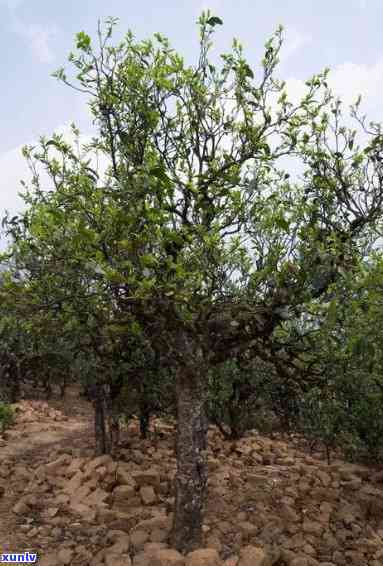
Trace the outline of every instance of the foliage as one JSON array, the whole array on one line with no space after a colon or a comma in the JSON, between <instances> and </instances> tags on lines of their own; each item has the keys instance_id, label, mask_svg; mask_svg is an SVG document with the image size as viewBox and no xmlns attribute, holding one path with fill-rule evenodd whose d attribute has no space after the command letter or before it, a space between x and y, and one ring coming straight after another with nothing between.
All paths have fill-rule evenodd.
<instances>
[{"instance_id":1,"label":"foliage","mask_svg":"<svg viewBox=\"0 0 383 566\"><path fill-rule=\"evenodd\" d=\"M276 382L273 378L274 369L271 364L265 363L258 359L248 362L244 360L232 359L217 366L210 371L209 380L208 415L211 422L217 425L226 438L236 439L241 437L246 432L252 429L256 429L261 432L271 432L277 425L275 412L274 415L270 401L270 388L274 388Z\"/></svg>"},{"instance_id":2,"label":"foliage","mask_svg":"<svg viewBox=\"0 0 383 566\"><path fill-rule=\"evenodd\" d=\"M354 277L343 281L343 285L334 291L332 301L321 306L323 322L312 337L308 337L309 359L319 378L318 387L310 391L303 397L300 419L303 432L307 435L314 435L329 447L341 447L354 459L380 460L383 456L382 445L383 422L382 417L382 360L380 351L382 310L381 306L382 266L380 254L372 253L368 262L362 261Z\"/></svg>"},{"instance_id":3,"label":"foliage","mask_svg":"<svg viewBox=\"0 0 383 566\"><path fill-rule=\"evenodd\" d=\"M14 419L14 414L12 408L8 405L0 402L0 432L4 432L6 429L10 427Z\"/></svg>"}]
</instances>

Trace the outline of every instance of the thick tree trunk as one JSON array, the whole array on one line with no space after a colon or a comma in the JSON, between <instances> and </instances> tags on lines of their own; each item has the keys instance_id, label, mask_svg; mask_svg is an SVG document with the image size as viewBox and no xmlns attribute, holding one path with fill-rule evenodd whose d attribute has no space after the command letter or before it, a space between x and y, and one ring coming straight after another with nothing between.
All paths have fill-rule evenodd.
<instances>
[{"instance_id":1,"label":"thick tree trunk","mask_svg":"<svg viewBox=\"0 0 383 566\"><path fill-rule=\"evenodd\" d=\"M175 509L172 537L172 545L181 552L187 553L201 546L202 538L203 511L205 500L207 480L207 430L205 382L200 365L194 371L189 367L179 368L176 382L177 398L177 463Z\"/></svg>"}]
</instances>

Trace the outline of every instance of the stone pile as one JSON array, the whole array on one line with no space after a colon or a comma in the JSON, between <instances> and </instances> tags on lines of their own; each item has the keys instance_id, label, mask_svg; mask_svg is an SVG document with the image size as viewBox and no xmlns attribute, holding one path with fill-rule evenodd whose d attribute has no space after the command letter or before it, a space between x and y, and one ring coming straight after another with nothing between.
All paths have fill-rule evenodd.
<instances>
[{"instance_id":1,"label":"stone pile","mask_svg":"<svg viewBox=\"0 0 383 566\"><path fill-rule=\"evenodd\" d=\"M6 490L8 477L19 490L18 500L13 510L18 518L28 546L38 542L42 566L80 565L191 566L383 566L383 472L338 461L328 466L321 458L309 456L288 443L253 435L235 443L223 441L217 430L211 430L210 437L209 466L209 492L204 529L204 548L184 556L169 547L169 537L174 499L173 486L175 463L172 431L165 431L160 440L144 441L132 436L127 447L119 451L113 459L109 456L93 458L58 450L51 451L46 460L33 469L27 469L10 461L1 464L0 475Z\"/></svg>"},{"instance_id":2,"label":"stone pile","mask_svg":"<svg viewBox=\"0 0 383 566\"><path fill-rule=\"evenodd\" d=\"M50 422L55 421L66 421L67 417L60 411L50 406L46 401L30 400L23 400L12 405L12 409L14 410L16 423Z\"/></svg>"}]
</instances>

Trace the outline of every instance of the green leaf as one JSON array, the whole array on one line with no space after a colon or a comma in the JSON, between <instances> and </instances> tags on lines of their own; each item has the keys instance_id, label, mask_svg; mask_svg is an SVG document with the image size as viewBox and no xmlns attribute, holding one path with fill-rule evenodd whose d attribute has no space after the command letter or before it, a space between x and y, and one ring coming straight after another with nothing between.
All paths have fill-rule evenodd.
<instances>
[{"instance_id":1,"label":"green leaf","mask_svg":"<svg viewBox=\"0 0 383 566\"><path fill-rule=\"evenodd\" d=\"M170 187L172 184L171 180L166 174L164 170L161 166L156 166L150 170L150 174L152 175L158 179L163 182L166 187Z\"/></svg>"},{"instance_id":2,"label":"green leaf","mask_svg":"<svg viewBox=\"0 0 383 566\"><path fill-rule=\"evenodd\" d=\"M276 225L282 229L287 232L289 232L289 223L282 215L277 217L276 216L275 221Z\"/></svg>"},{"instance_id":3,"label":"green leaf","mask_svg":"<svg viewBox=\"0 0 383 566\"><path fill-rule=\"evenodd\" d=\"M363 336L357 339L353 345L353 353L358 356L362 355L365 353L366 349L366 338Z\"/></svg>"},{"instance_id":4,"label":"green leaf","mask_svg":"<svg viewBox=\"0 0 383 566\"><path fill-rule=\"evenodd\" d=\"M262 146L262 148L267 156L270 156L271 152L270 147L267 143L264 143Z\"/></svg>"},{"instance_id":5,"label":"green leaf","mask_svg":"<svg viewBox=\"0 0 383 566\"><path fill-rule=\"evenodd\" d=\"M157 263L156 257L150 254L146 254L141 257L141 264L145 267L154 267Z\"/></svg>"},{"instance_id":6,"label":"green leaf","mask_svg":"<svg viewBox=\"0 0 383 566\"><path fill-rule=\"evenodd\" d=\"M252 78L254 78L254 74L252 70L248 64L244 64L243 69L244 67L245 72L245 76Z\"/></svg>"},{"instance_id":7,"label":"green leaf","mask_svg":"<svg viewBox=\"0 0 383 566\"><path fill-rule=\"evenodd\" d=\"M83 51L88 51L90 47L91 41L91 39L89 35L82 31L78 33L77 32L76 39L77 41L76 45L77 49L79 49Z\"/></svg>"},{"instance_id":8,"label":"green leaf","mask_svg":"<svg viewBox=\"0 0 383 566\"><path fill-rule=\"evenodd\" d=\"M119 135L120 135L121 141L122 141L124 145L128 145L130 141L130 137L126 132L122 131L121 131Z\"/></svg>"},{"instance_id":9,"label":"green leaf","mask_svg":"<svg viewBox=\"0 0 383 566\"><path fill-rule=\"evenodd\" d=\"M337 320L337 304L336 300L332 300L330 303L328 310L328 319L331 324L335 323Z\"/></svg>"},{"instance_id":10,"label":"green leaf","mask_svg":"<svg viewBox=\"0 0 383 566\"><path fill-rule=\"evenodd\" d=\"M217 25L223 25L223 23L222 19L216 16L212 16L207 20L207 24L213 27Z\"/></svg>"}]
</instances>

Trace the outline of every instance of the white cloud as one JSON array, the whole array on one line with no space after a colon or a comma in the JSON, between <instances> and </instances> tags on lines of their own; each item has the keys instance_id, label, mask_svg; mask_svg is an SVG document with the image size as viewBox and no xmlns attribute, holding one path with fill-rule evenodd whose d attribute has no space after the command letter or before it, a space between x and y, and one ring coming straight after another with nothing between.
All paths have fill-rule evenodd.
<instances>
[{"instance_id":1,"label":"white cloud","mask_svg":"<svg viewBox=\"0 0 383 566\"><path fill-rule=\"evenodd\" d=\"M310 42L312 38L308 35L296 30L289 28L285 36L285 39L282 51L280 56L281 62L284 62L294 54L305 46Z\"/></svg>"},{"instance_id":2,"label":"white cloud","mask_svg":"<svg viewBox=\"0 0 383 566\"><path fill-rule=\"evenodd\" d=\"M24 208L24 203L22 199L18 194L23 188L20 181L30 182L31 174L26 161L22 154L22 150L23 144L1 154L0 155L0 218L3 217L5 210L8 210L11 214L15 214ZM64 124L57 127L54 132L63 135L66 141L72 141L73 137L71 135L69 125ZM84 138L84 140L88 141L88 138ZM32 146L35 142L31 142Z\"/></svg>"},{"instance_id":3,"label":"white cloud","mask_svg":"<svg viewBox=\"0 0 383 566\"><path fill-rule=\"evenodd\" d=\"M20 181L23 180L27 181L30 176L30 172L24 159L21 154L22 147L20 146L0 155L0 168L1 172L0 181L0 221L7 210L12 216L23 210L24 206L24 202L18 194L22 189ZM6 248L6 242L0 235L0 251Z\"/></svg>"},{"instance_id":4,"label":"white cloud","mask_svg":"<svg viewBox=\"0 0 383 566\"><path fill-rule=\"evenodd\" d=\"M25 0L0 0L0 5L6 5L10 14L10 27L11 31L20 37L27 45L32 52L36 59L42 63L51 63L54 59L54 55L52 47L52 40L57 34L57 28L54 26L44 26L39 24L29 23L24 23L18 14L18 9Z\"/></svg>"},{"instance_id":5,"label":"white cloud","mask_svg":"<svg viewBox=\"0 0 383 566\"><path fill-rule=\"evenodd\" d=\"M24 191L20 181L24 181L28 184L31 179L31 173L25 159L22 154L22 149L23 145L36 145L36 140L16 147L0 154L0 221L7 209L12 215L24 209L24 202L18 193ZM74 143L75 139L69 123L57 126L54 131L57 134L62 135L64 140L68 143ZM107 159L103 156L99 156L97 161L95 160L90 165L97 169L101 176L109 164ZM49 178L43 171L39 171L41 181L43 188L50 186ZM90 143L92 138L90 135L80 134L80 143L81 145Z\"/></svg>"},{"instance_id":6,"label":"white cloud","mask_svg":"<svg viewBox=\"0 0 383 566\"><path fill-rule=\"evenodd\" d=\"M21 153L22 145L9 151L0 154L0 168L1 172L0 181L0 222L8 211L11 217L24 210L25 204L19 194L23 188L20 182L22 180L27 181L30 177L30 173L26 163ZM5 250L7 246L7 242L0 226L0 252Z\"/></svg>"},{"instance_id":7,"label":"white cloud","mask_svg":"<svg viewBox=\"0 0 383 566\"><path fill-rule=\"evenodd\" d=\"M52 40L57 33L56 28L52 27L49 28L34 24L25 24L18 19L15 19L13 28L15 33L20 37L24 39L37 60L43 63L51 63L54 59L54 54L51 45Z\"/></svg>"},{"instance_id":8,"label":"white cloud","mask_svg":"<svg viewBox=\"0 0 383 566\"><path fill-rule=\"evenodd\" d=\"M349 62L339 65L331 70L328 79L329 87L333 90L334 94L340 98L344 105L345 109L350 105L354 103L360 94L362 97L362 106L364 111L368 114L368 118L379 121L383 121L383 100L381 96L383 89L383 58L372 65L357 64ZM305 94L306 89L304 81L294 78L290 78L286 80L286 86L289 98L293 102L297 101Z\"/></svg>"},{"instance_id":9,"label":"white cloud","mask_svg":"<svg viewBox=\"0 0 383 566\"><path fill-rule=\"evenodd\" d=\"M329 81L334 90L342 99L347 104L352 104L360 93L365 105L378 110L382 116L383 106L383 102L381 98L381 94L383 86L383 58L373 65L359 65L349 62L343 64L339 66L330 74Z\"/></svg>"}]
</instances>

